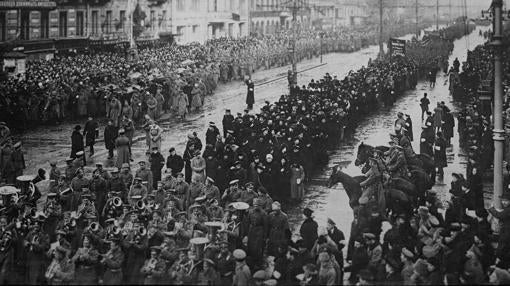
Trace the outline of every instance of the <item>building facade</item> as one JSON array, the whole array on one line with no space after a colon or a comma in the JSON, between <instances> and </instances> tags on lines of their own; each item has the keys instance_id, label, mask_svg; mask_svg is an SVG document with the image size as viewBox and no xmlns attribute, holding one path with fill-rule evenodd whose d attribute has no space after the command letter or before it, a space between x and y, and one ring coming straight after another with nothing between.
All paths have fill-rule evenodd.
<instances>
[{"instance_id":1,"label":"building facade","mask_svg":"<svg viewBox=\"0 0 510 286\"><path fill-rule=\"evenodd\" d=\"M175 34L177 43L182 43L197 42L202 43L210 39L225 37L237 38L249 35L249 28L248 24L249 14L249 0L172 0L172 12L173 34Z\"/></svg>"},{"instance_id":2,"label":"building facade","mask_svg":"<svg viewBox=\"0 0 510 286\"><path fill-rule=\"evenodd\" d=\"M309 27L311 23L310 19L311 15L310 0L251 0L250 15L250 24L252 33L261 34L273 34L283 28L283 29L291 27L293 14L292 10L296 7L296 22L301 26Z\"/></svg>"}]
</instances>

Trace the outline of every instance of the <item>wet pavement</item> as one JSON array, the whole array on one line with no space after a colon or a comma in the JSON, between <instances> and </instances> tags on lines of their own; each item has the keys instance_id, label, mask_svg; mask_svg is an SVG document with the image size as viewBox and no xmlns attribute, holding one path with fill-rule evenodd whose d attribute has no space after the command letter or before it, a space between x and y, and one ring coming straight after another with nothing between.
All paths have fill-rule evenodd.
<instances>
[{"instance_id":1,"label":"wet pavement","mask_svg":"<svg viewBox=\"0 0 510 286\"><path fill-rule=\"evenodd\" d=\"M343 171L352 176L356 176L361 174L360 168L353 166L357 151L357 146L362 142L373 146L386 145L389 140L389 133L392 131L397 112L400 111L411 116L413 123L413 131L414 137L419 139L421 132L421 109L418 102L427 92L433 108L439 102L444 101L451 109L454 114L460 110L460 104L455 102L449 94L448 83L445 84L447 77L444 73L438 73L435 88L430 88L428 82L420 81L415 90L408 91L397 100L392 107L383 107L366 118L358 125L355 132L339 145L337 149L330 152L328 165L316 173L311 182L307 186L307 193L303 202L299 205L287 210L290 220L295 232L299 230L299 226L304 219L301 212L306 207L313 209L315 218L320 226L325 226L328 217L337 223L337 227L344 232L345 236L349 237L353 214L348 202L348 198L341 184L337 184L332 188L326 188L326 182L331 172L331 168L336 165L340 165L344 167ZM460 172L465 173L466 165L466 159L465 152L459 148L459 136L455 126L455 134L452 140L452 146L447 149L448 167L444 169L445 173L443 184L437 184L432 188L444 202L448 198L452 172ZM450 67L457 56L461 63L467 59L467 46L471 49L484 42L483 37L479 37L479 30L485 31L486 27L479 27L467 37L455 41L455 47L450 57ZM414 140L413 145L414 151L419 152L419 140Z\"/></svg>"},{"instance_id":2,"label":"wet pavement","mask_svg":"<svg viewBox=\"0 0 510 286\"><path fill-rule=\"evenodd\" d=\"M353 163L357 146L362 141L372 145L386 145L397 111L411 114L415 137L421 133L419 100L427 91L433 107L438 101L444 101L455 112L460 107L453 103L448 91L448 85L443 85L446 79L445 74L439 74L436 87L432 89L428 87L428 83L420 82L415 90L409 91L396 101L392 107L382 108L370 115L358 125L356 131L334 150L330 152L329 164L316 172L311 181L306 187L307 193L303 202L299 205L289 206L285 209L294 228L298 229L302 219L301 210L306 206L315 210L315 216L320 225L324 225L328 217L334 220L347 237L349 237L352 214L345 192L340 184L330 188L324 187L332 166L341 163L347 167L344 171L351 175L357 175L361 172ZM166 158L169 147L175 147L180 155L184 150L188 132L197 131L199 138L204 138L208 123L213 121L220 125L225 109L231 109L234 114L245 109L246 88L242 82L231 82L219 86L214 95L206 97L202 110L191 114L183 123L167 115L162 125L164 131L162 149ZM49 160L58 160L59 166L64 166L64 159L70 155L70 137L74 124L69 123L50 127L42 127L26 133L22 137L26 154L27 166L25 173L36 173L38 168L49 169ZM324 55L322 66L319 58L304 61L298 64L298 70L303 72L298 75L298 80L302 85L313 79L321 78L326 72L343 79L350 70L356 70L367 64L368 60L377 56L379 46L371 46L353 53L335 53ZM273 102L288 90L286 77L288 66L253 73L252 78L256 84L254 110L258 111L266 100ZM448 166L445 170L445 184L449 184L449 179L452 172L465 170L465 161L462 150L459 150L457 133L452 141L454 146L448 150ZM467 39L461 39L455 42L455 48L450 58L451 63L457 56L462 63L467 56L467 47L473 48L484 41L479 35L479 29L487 29L483 27L476 29ZM106 159L107 153L103 142L96 143L96 153L92 158L88 158L88 171L92 170L95 162L101 161L107 166L112 166L114 161ZM133 145L134 161L145 159L145 141L138 132L139 140ZM444 184L433 187L440 194L446 197L447 189ZM419 142L413 142L415 150L419 150ZM410 39L412 34L402 38Z\"/></svg>"}]
</instances>

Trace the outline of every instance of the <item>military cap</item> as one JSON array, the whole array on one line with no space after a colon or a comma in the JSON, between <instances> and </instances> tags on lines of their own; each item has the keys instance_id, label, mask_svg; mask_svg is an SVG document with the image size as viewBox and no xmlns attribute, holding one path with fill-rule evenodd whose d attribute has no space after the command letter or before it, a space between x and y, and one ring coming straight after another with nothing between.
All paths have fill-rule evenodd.
<instances>
[{"instance_id":1,"label":"military cap","mask_svg":"<svg viewBox=\"0 0 510 286\"><path fill-rule=\"evenodd\" d=\"M246 257L246 252L244 250L240 249L236 249L235 251L234 249L233 255L236 260L244 260Z\"/></svg>"}]
</instances>

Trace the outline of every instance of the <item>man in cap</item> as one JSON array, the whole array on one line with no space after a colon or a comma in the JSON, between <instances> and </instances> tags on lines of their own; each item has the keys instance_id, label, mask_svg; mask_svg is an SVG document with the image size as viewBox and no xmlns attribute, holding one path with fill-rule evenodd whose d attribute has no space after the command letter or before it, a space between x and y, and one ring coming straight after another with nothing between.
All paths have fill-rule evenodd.
<instances>
[{"instance_id":1,"label":"man in cap","mask_svg":"<svg viewBox=\"0 0 510 286\"><path fill-rule=\"evenodd\" d=\"M233 253L234 258L236 262L235 269L235 273L233 277L233 286L246 286L250 285L250 282L252 278L250 267L246 264L245 260L246 258L246 254L244 250L240 249L236 249Z\"/></svg>"},{"instance_id":2,"label":"man in cap","mask_svg":"<svg viewBox=\"0 0 510 286\"><path fill-rule=\"evenodd\" d=\"M300 228L300 234L304 242L304 244L308 250L311 250L316 241L318 237L318 226L317 222L313 219L313 215L312 217L313 212L310 208L306 207L303 211L305 218Z\"/></svg>"},{"instance_id":3,"label":"man in cap","mask_svg":"<svg viewBox=\"0 0 510 286\"><path fill-rule=\"evenodd\" d=\"M268 251L269 255L278 255L278 248L286 249L290 234L290 229L287 215L281 211L281 204L276 201L272 203L271 212L268 219L269 228L268 245Z\"/></svg>"},{"instance_id":4,"label":"man in cap","mask_svg":"<svg viewBox=\"0 0 510 286\"><path fill-rule=\"evenodd\" d=\"M227 130L232 130L233 128L234 117L231 113L230 109L226 109L222 120L223 130L223 137L227 137Z\"/></svg>"},{"instance_id":5,"label":"man in cap","mask_svg":"<svg viewBox=\"0 0 510 286\"><path fill-rule=\"evenodd\" d=\"M108 159L112 159L114 155L114 153L116 138L118 137L118 133L117 128L113 125L113 121L112 120L108 120L107 126L105 127L104 134L104 138L105 146L108 151Z\"/></svg>"},{"instance_id":6,"label":"man in cap","mask_svg":"<svg viewBox=\"0 0 510 286\"><path fill-rule=\"evenodd\" d=\"M23 244L26 250L27 272L27 278L26 282L31 285L35 285L44 282L44 267L46 264L46 253L49 249L50 244L49 237L42 229L42 225L44 224L45 218L44 216L39 216L34 219L34 223L31 229L28 233L24 239Z\"/></svg>"},{"instance_id":7,"label":"man in cap","mask_svg":"<svg viewBox=\"0 0 510 286\"><path fill-rule=\"evenodd\" d=\"M220 134L219 130L216 126L214 122L209 122L209 126L206 132L206 141L205 139L206 144L214 145L216 143L216 139L219 134Z\"/></svg>"},{"instance_id":8,"label":"man in cap","mask_svg":"<svg viewBox=\"0 0 510 286\"><path fill-rule=\"evenodd\" d=\"M137 201L145 199L147 197L148 191L146 187L142 183L142 178L138 177L135 177L134 182L131 188L128 193L128 200L130 204L134 206ZM135 197L140 197L136 200Z\"/></svg>"},{"instance_id":9,"label":"man in cap","mask_svg":"<svg viewBox=\"0 0 510 286\"><path fill-rule=\"evenodd\" d=\"M207 177L206 180L205 184L204 193L208 201L215 200L220 201L220 192L217 186L215 185L214 184L214 179L210 178L212 177Z\"/></svg>"},{"instance_id":10,"label":"man in cap","mask_svg":"<svg viewBox=\"0 0 510 286\"><path fill-rule=\"evenodd\" d=\"M388 159L387 166L388 170L393 178L399 177L402 178L408 178L408 176L407 161L402 147L396 144L392 146L390 143L391 148L393 148L389 150L392 150L391 155Z\"/></svg>"},{"instance_id":11,"label":"man in cap","mask_svg":"<svg viewBox=\"0 0 510 286\"><path fill-rule=\"evenodd\" d=\"M108 180L111 176L108 171L103 168L103 163L101 162L96 162L96 169L92 172L98 171L101 177L105 179L106 180Z\"/></svg>"},{"instance_id":12,"label":"man in cap","mask_svg":"<svg viewBox=\"0 0 510 286\"><path fill-rule=\"evenodd\" d=\"M162 177L161 173L163 168L165 164L165 160L161 153L159 151L158 147L154 146L151 153L149 157L150 167L150 169L152 173L152 187L153 189L157 189L157 183L161 181L161 177Z\"/></svg>"},{"instance_id":13,"label":"man in cap","mask_svg":"<svg viewBox=\"0 0 510 286\"><path fill-rule=\"evenodd\" d=\"M377 162L378 161L371 157L369 159L370 168L366 175L367 179L360 183L360 187L364 189L362 195L359 200L360 205L366 205L370 200L373 195L377 196L378 200L378 204L383 214L387 211L385 209L384 194L384 190L382 184L382 175L379 169Z\"/></svg>"},{"instance_id":14,"label":"man in cap","mask_svg":"<svg viewBox=\"0 0 510 286\"><path fill-rule=\"evenodd\" d=\"M189 185L186 181L185 183L184 174L180 171L177 175L175 186L175 196L178 200L179 208L180 210L184 210L190 203L189 204L190 198L190 189Z\"/></svg>"},{"instance_id":15,"label":"man in cap","mask_svg":"<svg viewBox=\"0 0 510 286\"><path fill-rule=\"evenodd\" d=\"M150 249L150 258L146 259L144 264L140 271L145 275L144 284L146 285L157 285L162 284L164 276L166 267L166 263L160 256L162 250L160 246L151 246Z\"/></svg>"},{"instance_id":16,"label":"man in cap","mask_svg":"<svg viewBox=\"0 0 510 286\"><path fill-rule=\"evenodd\" d=\"M173 146L169 151L170 155L167 157L166 166L168 170L169 168L173 177L176 177L179 172L181 172L184 167L184 163L183 158L179 155L176 154L176 150Z\"/></svg>"},{"instance_id":17,"label":"man in cap","mask_svg":"<svg viewBox=\"0 0 510 286\"><path fill-rule=\"evenodd\" d=\"M121 241L117 238L111 238L109 241L109 249L107 253L102 256L101 264L104 265L104 270L103 281L102 281L104 285L121 285L123 276L122 269L122 265L124 261L125 256L121 248Z\"/></svg>"},{"instance_id":18,"label":"man in cap","mask_svg":"<svg viewBox=\"0 0 510 286\"><path fill-rule=\"evenodd\" d=\"M250 78L246 80L245 83L247 87L247 92L246 101L247 107L249 110L253 109L254 99L254 88L255 86L251 78Z\"/></svg>"},{"instance_id":19,"label":"man in cap","mask_svg":"<svg viewBox=\"0 0 510 286\"><path fill-rule=\"evenodd\" d=\"M127 188L124 182L119 176L119 168L115 167L112 170L111 174L111 178L107 181L106 188L106 192L107 194L116 193L122 194L123 198L124 199L125 199Z\"/></svg>"},{"instance_id":20,"label":"man in cap","mask_svg":"<svg viewBox=\"0 0 510 286\"><path fill-rule=\"evenodd\" d=\"M47 282L51 285L65 285L70 283L74 281L75 275L75 266L73 262L69 257L70 250L67 246L57 246L53 254L54 256L52 261L48 267L46 273Z\"/></svg>"},{"instance_id":21,"label":"man in cap","mask_svg":"<svg viewBox=\"0 0 510 286\"><path fill-rule=\"evenodd\" d=\"M444 175L444 173L443 168L447 166L446 147L446 141L443 136L441 131L437 131L436 138L434 144L434 162L437 169L437 172L439 176L439 179L442 180Z\"/></svg>"},{"instance_id":22,"label":"man in cap","mask_svg":"<svg viewBox=\"0 0 510 286\"><path fill-rule=\"evenodd\" d=\"M249 210L247 215L248 229L247 235L248 239L248 254L252 260L254 266L261 266L263 261L263 255L269 230L268 217L267 213L261 208L260 201L259 199L254 199L253 208Z\"/></svg>"},{"instance_id":23,"label":"man in cap","mask_svg":"<svg viewBox=\"0 0 510 286\"><path fill-rule=\"evenodd\" d=\"M92 116L89 116L84 128L84 133L86 144L86 146L89 146L90 150L90 156L94 156L94 147L95 141L99 134L99 125L96 120L94 120Z\"/></svg>"},{"instance_id":24,"label":"man in cap","mask_svg":"<svg viewBox=\"0 0 510 286\"><path fill-rule=\"evenodd\" d=\"M147 191L150 192L152 191L153 187L153 175L152 171L146 168L146 163L144 160L140 160L142 161L139 161L139 168L135 173L135 177L138 177L142 179L142 181L147 182Z\"/></svg>"},{"instance_id":25,"label":"man in cap","mask_svg":"<svg viewBox=\"0 0 510 286\"><path fill-rule=\"evenodd\" d=\"M84 176L84 172L83 168L80 168L76 170L75 176L71 181L70 187L71 187L74 192L81 192L83 188L89 188L90 184L90 183L89 179Z\"/></svg>"},{"instance_id":26,"label":"man in cap","mask_svg":"<svg viewBox=\"0 0 510 286\"><path fill-rule=\"evenodd\" d=\"M57 161L53 160L54 161L50 161L50 167L49 178L50 182L52 180L55 182L57 182L61 174L61 172L58 168L57 165Z\"/></svg>"}]
</instances>

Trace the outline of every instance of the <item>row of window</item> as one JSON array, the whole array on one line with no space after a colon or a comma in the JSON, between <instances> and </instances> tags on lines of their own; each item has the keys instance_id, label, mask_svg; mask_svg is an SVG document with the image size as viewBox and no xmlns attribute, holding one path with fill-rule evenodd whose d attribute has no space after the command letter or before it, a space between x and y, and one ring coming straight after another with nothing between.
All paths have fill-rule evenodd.
<instances>
[{"instance_id":1,"label":"row of window","mask_svg":"<svg viewBox=\"0 0 510 286\"><path fill-rule=\"evenodd\" d=\"M176 0L176 10L180 12L189 11L202 11L205 9L210 12L229 11L239 11L243 7L245 7L247 0L187 0ZM206 5L202 5L203 1L206 1Z\"/></svg>"}]
</instances>

